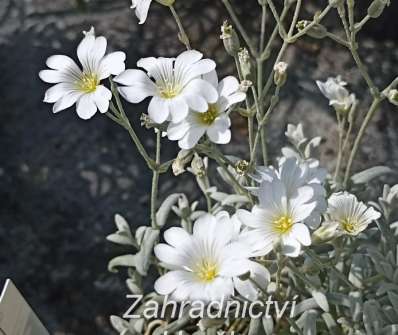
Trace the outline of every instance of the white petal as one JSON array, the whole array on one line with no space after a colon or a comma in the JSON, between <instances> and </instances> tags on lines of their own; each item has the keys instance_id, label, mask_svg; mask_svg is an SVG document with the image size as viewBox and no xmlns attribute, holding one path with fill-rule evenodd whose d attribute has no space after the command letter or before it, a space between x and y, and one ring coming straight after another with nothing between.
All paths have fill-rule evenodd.
<instances>
[{"instance_id":1,"label":"white petal","mask_svg":"<svg viewBox=\"0 0 398 335\"><path fill-rule=\"evenodd\" d=\"M216 118L216 119L212 125L208 128L207 133L211 141L218 144L226 144L230 142L231 138L231 132L229 128L231 124L230 118L225 114L223 114Z\"/></svg>"},{"instance_id":2,"label":"white petal","mask_svg":"<svg viewBox=\"0 0 398 335\"><path fill-rule=\"evenodd\" d=\"M49 88L45 93L44 102L49 103L53 103L57 101L63 96L68 93L72 91L74 91L74 87L72 84L66 83L59 83Z\"/></svg>"},{"instance_id":3,"label":"white petal","mask_svg":"<svg viewBox=\"0 0 398 335\"><path fill-rule=\"evenodd\" d=\"M89 70L90 66L89 62L92 50L95 44L96 39L94 35L90 34L86 34L86 35L82 40L79 45L77 49L77 54L80 62L83 66L84 70Z\"/></svg>"},{"instance_id":4,"label":"white petal","mask_svg":"<svg viewBox=\"0 0 398 335\"><path fill-rule=\"evenodd\" d=\"M164 122L168 119L169 115L169 109L167 100L163 99L159 97L155 96L156 97L153 97L148 107L148 113L150 118L156 123L160 124Z\"/></svg>"},{"instance_id":5,"label":"white petal","mask_svg":"<svg viewBox=\"0 0 398 335\"><path fill-rule=\"evenodd\" d=\"M219 99L218 104L221 112L222 111L223 112L227 110L228 108L237 103L245 100L246 96L246 94L242 92L237 92L227 97L221 96Z\"/></svg>"},{"instance_id":6,"label":"white petal","mask_svg":"<svg viewBox=\"0 0 398 335\"><path fill-rule=\"evenodd\" d=\"M229 258L229 259L223 262L219 270L220 275L227 277L233 277L241 275L249 271L249 262L248 260L243 258L241 259L237 259Z\"/></svg>"},{"instance_id":7,"label":"white petal","mask_svg":"<svg viewBox=\"0 0 398 335\"><path fill-rule=\"evenodd\" d=\"M169 139L169 140L174 141L179 140L184 137L189 130L191 126L188 122L182 121L184 122L176 123L169 123L167 131L167 135Z\"/></svg>"},{"instance_id":8,"label":"white petal","mask_svg":"<svg viewBox=\"0 0 398 335\"><path fill-rule=\"evenodd\" d=\"M208 73L212 71L216 68L216 64L213 60L207 59L203 59L190 66L187 70L186 68L185 74L183 77L183 82L182 80L183 85L187 84L189 81L202 75Z\"/></svg>"},{"instance_id":9,"label":"white petal","mask_svg":"<svg viewBox=\"0 0 398 335\"><path fill-rule=\"evenodd\" d=\"M76 91L72 91L66 94L53 105L53 113L56 113L72 106L83 94L84 93Z\"/></svg>"},{"instance_id":10,"label":"white petal","mask_svg":"<svg viewBox=\"0 0 398 335\"><path fill-rule=\"evenodd\" d=\"M94 93L94 100L96 105L101 113L105 113L108 111L109 105L109 101L111 100L112 96L112 95L111 91L107 88L101 85L99 85Z\"/></svg>"},{"instance_id":11,"label":"white petal","mask_svg":"<svg viewBox=\"0 0 398 335\"><path fill-rule=\"evenodd\" d=\"M121 95L128 101L132 103L138 103L142 101L146 98L150 96L154 96L157 90L155 85L143 71L139 70L126 70L119 75L114 78L115 82L128 86L126 87L119 87L118 89Z\"/></svg>"},{"instance_id":12,"label":"white petal","mask_svg":"<svg viewBox=\"0 0 398 335\"><path fill-rule=\"evenodd\" d=\"M136 8L135 13L137 17L139 20L139 24L143 24L146 20L148 15L149 8L152 1L153 0L134 0L133 3L132 8Z\"/></svg>"},{"instance_id":13,"label":"white petal","mask_svg":"<svg viewBox=\"0 0 398 335\"><path fill-rule=\"evenodd\" d=\"M169 108L171 116L171 121L175 123L181 122L183 120L187 117L189 109L188 105L182 97L175 97L177 98L169 99L168 104L169 102Z\"/></svg>"},{"instance_id":14,"label":"white petal","mask_svg":"<svg viewBox=\"0 0 398 335\"><path fill-rule=\"evenodd\" d=\"M186 134L178 143L180 148L183 149L190 149L194 147L198 142L201 137L205 134L206 130L206 128L202 127L192 127Z\"/></svg>"},{"instance_id":15,"label":"white petal","mask_svg":"<svg viewBox=\"0 0 398 335\"><path fill-rule=\"evenodd\" d=\"M170 265L183 268L181 267L185 266L188 263L186 259L183 254L181 254L174 248L166 244L161 243L157 245L156 245L154 249L154 252L156 256L159 260L167 265Z\"/></svg>"},{"instance_id":16,"label":"white petal","mask_svg":"<svg viewBox=\"0 0 398 335\"><path fill-rule=\"evenodd\" d=\"M197 94L205 98L208 103L216 103L218 99L218 94L216 89L210 84L202 79L196 79L192 81L183 89L183 94L192 95Z\"/></svg>"},{"instance_id":17,"label":"white petal","mask_svg":"<svg viewBox=\"0 0 398 335\"><path fill-rule=\"evenodd\" d=\"M202 97L198 95L194 94L187 94L183 96L185 100L191 109L198 112L206 112L208 109L208 104L206 100Z\"/></svg>"},{"instance_id":18,"label":"white petal","mask_svg":"<svg viewBox=\"0 0 398 335\"><path fill-rule=\"evenodd\" d=\"M150 80L147 74L141 70L133 69L127 69L115 77L113 80L118 83L123 85L130 86L142 86L155 87L154 83Z\"/></svg>"},{"instance_id":19,"label":"white petal","mask_svg":"<svg viewBox=\"0 0 398 335\"><path fill-rule=\"evenodd\" d=\"M54 55L52 56L51 56L47 59L46 64L49 68L65 72L72 72L77 74L78 76L81 72L81 71L73 59L65 55Z\"/></svg>"},{"instance_id":20,"label":"white petal","mask_svg":"<svg viewBox=\"0 0 398 335\"><path fill-rule=\"evenodd\" d=\"M218 76L216 70L214 70L208 73L203 75L203 79L207 81L214 87L217 89L218 89L219 82L218 81Z\"/></svg>"},{"instance_id":21,"label":"white petal","mask_svg":"<svg viewBox=\"0 0 398 335\"><path fill-rule=\"evenodd\" d=\"M218 128L214 127L212 127L207 130L207 136L208 134L210 140L215 143L218 144L226 144L230 142L231 138L231 131L228 129L222 130Z\"/></svg>"},{"instance_id":22,"label":"white petal","mask_svg":"<svg viewBox=\"0 0 398 335\"><path fill-rule=\"evenodd\" d=\"M177 248L183 246L187 243L191 243L191 236L185 229L178 227L172 227L165 231L164 236L165 241L172 246Z\"/></svg>"},{"instance_id":23,"label":"white petal","mask_svg":"<svg viewBox=\"0 0 398 335\"><path fill-rule=\"evenodd\" d=\"M203 55L201 52L194 50L190 50L183 52L176 58L175 63L175 67L177 71L182 70L182 68L187 67L197 62L202 59Z\"/></svg>"},{"instance_id":24,"label":"white petal","mask_svg":"<svg viewBox=\"0 0 398 335\"><path fill-rule=\"evenodd\" d=\"M301 244L294 238L290 236L283 236L282 239L282 251L286 256L293 257L298 257L301 250Z\"/></svg>"},{"instance_id":25,"label":"white petal","mask_svg":"<svg viewBox=\"0 0 398 335\"><path fill-rule=\"evenodd\" d=\"M306 246L312 245L311 244L311 240L310 233L308 227L304 224L298 223L293 225L292 230L290 234L303 245Z\"/></svg>"},{"instance_id":26,"label":"white petal","mask_svg":"<svg viewBox=\"0 0 398 335\"><path fill-rule=\"evenodd\" d=\"M63 82L72 83L78 79L74 77L69 73L66 73L61 71L55 70L43 70L39 72L39 76L44 82L51 83L59 83Z\"/></svg>"},{"instance_id":27,"label":"white petal","mask_svg":"<svg viewBox=\"0 0 398 335\"><path fill-rule=\"evenodd\" d=\"M220 96L228 97L230 95L238 91L239 87L239 82L236 78L232 76L228 76L221 81L218 86L218 92Z\"/></svg>"},{"instance_id":28,"label":"white petal","mask_svg":"<svg viewBox=\"0 0 398 335\"><path fill-rule=\"evenodd\" d=\"M115 52L114 52L107 55L101 60L100 65L100 78L101 80L107 78L111 75L118 75L124 71L125 69L125 63L126 55L124 52L119 51Z\"/></svg>"},{"instance_id":29,"label":"white petal","mask_svg":"<svg viewBox=\"0 0 398 335\"><path fill-rule=\"evenodd\" d=\"M89 119L93 116L94 116L97 110L97 107L94 101L94 94L83 94L77 102L77 113L79 117L85 120Z\"/></svg>"},{"instance_id":30,"label":"white petal","mask_svg":"<svg viewBox=\"0 0 398 335\"><path fill-rule=\"evenodd\" d=\"M216 219L213 215L209 214L205 214L196 220L196 221L193 228L193 235L195 239L200 238L207 239L208 236L211 236L211 232L214 231L215 227L217 223Z\"/></svg>"},{"instance_id":31,"label":"white petal","mask_svg":"<svg viewBox=\"0 0 398 335\"><path fill-rule=\"evenodd\" d=\"M264 290L266 290L268 285L270 281L270 274L268 270L263 266L255 262L250 262L250 277L257 285L253 283L249 280L243 281L238 278L234 278L235 287L239 294L248 299L254 302L258 297L259 288L256 286L260 286Z\"/></svg>"},{"instance_id":32,"label":"white petal","mask_svg":"<svg viewBox=\"0 0 398 335\"><path fill-rule=\"evenodd\" d=\"M294 222L301 222L308 218L316 207L316 202L311 202L313 203L304 204L294 208L292 208L292 216L294 220Z\"/></svg>"},{"instance_id":33,"label":"white petal","mask_svg":"<svg viewBox=\"0 0 398 335\"><path fill-rule=\"evenodd\" d=\"M183 271L170 271L164 275L159 278L155 283L154 287L157 293L163 295L168 295L174 291L180 284L181 286L181 282L186 281L186 280L189 275Z\"/></svg>"}]
</instances>

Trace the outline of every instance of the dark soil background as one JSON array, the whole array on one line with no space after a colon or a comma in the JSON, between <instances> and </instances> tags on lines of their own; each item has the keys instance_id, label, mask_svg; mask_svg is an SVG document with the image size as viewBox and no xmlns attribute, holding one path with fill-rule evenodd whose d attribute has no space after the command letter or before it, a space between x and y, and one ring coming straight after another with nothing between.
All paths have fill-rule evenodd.
<instances>
[{"instance_id":1,"label":"dark soil background","mask_svg":"<svg viewBox=\"0 0 398 335\"><path fill-rule=\"evenodd\" d=\"M47 85L39 81L38 72L45 67L45 61L48 56L59 53L74 56L83 31L95 26L97 33L108 37L108 48L128 51L128 67L132 68L139 57L156 55L169 56L184 50L176 40L176 28L166 8L153 4L146 25L139 26L127 0L93 0L89 1L57 0L0 0L0 7L0 237L0 281L11 277L53 334L110 334L108 315L121 313L129 304L125 299L124 275L117 276L107 272L107 261L120 253L119 249L105 241L106 236L114 231L113 215L119 213L126 217L132 226L148 225L148 195L151 177L125 132L105 117L100 115L87 122L80 120L72 108L55 115L51 114L51 106L41 102ZM311 135L321 135L325 140L321 149L322 163L331 169L334 165L336 142L336 127L333 114L316 88L314 80L341 74L361 100L361 114L369 103L369 95L346 50L327 41L321 42L305 38L295 46L289 48L285 59L290 65L289 80L283 92L284 99L277 108L268 139L272 154L278 154L287 122L303 122ZM397 2L377 21L371 21L367 29L361 33L361 54L379 86L386 86L398 73L398 32L396 28ZM216 58L223 73L229 72L230 59L226 56L219 40L219 28L227 16L219 0L177 1L176 5L190 34L194 47L206 51L207 56ZM398 165L398 109L384 102L381 111L369 130L356 167L384 164L396 169ZM232 1L251 32L258 31L258 0ZM139 115L146 110L144 104L140 107L129 105L128 111L138 132L143 135L149 151L153 148L153 134L139 126ZM226 149L244 157L248 154L242 140L245 135L237 117L234 144ZM191 177L186 176L179 180L180 189L187 192L191 201L197 197ZM168 176L161 181L161 197L175 191L177 181ZM306 19L327 1L311 2L301 16ZM175 145L164 141L164 158L171 159L176 151ZM326 24L332 28L338 27L337 15L330 15ZM361 0L362 12L369 2Z\"/></svg>"}]
</instances>

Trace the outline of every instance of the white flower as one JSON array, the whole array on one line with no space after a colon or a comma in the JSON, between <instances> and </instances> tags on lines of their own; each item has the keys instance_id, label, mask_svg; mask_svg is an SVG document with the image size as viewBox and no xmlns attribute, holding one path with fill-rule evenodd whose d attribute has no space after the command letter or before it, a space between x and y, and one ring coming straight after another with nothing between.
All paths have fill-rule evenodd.
<instances>
[{"instance_id":1,"label":"white flower","mask_svg":"<svg viewBox=\"0 0 398 335\"><path fill-rule=\"evenodd\" d=\"M231 106L245 99L246 94L239 91L239 81L234 77L230 76L225 78L219 83L216 72L213 71L204 77L218 92L219 97L217 102L209 104L206 112L199 112L191 111L185 119L177 123L170 123L167 132L168 138L173 141L178 140L179 147L183 149L190 149L194 147L202 136L206 134L211 141L218 144L225 144L230 142L231 138L231 133L230 129L231 123L230 119L226 112Z\"/></svg>"},{"instance_id":2,"label":"white flower","mask_svg":"<svg viewBox=\"0 0 398 335\"><path fill-rule=\"evenodd\" d=\"M155 57L144 58L138 61L137 65L145 69L148 74L140 70L127 70L115 78L115 81L126 86L118 88L121 94L127 101L134 103L138 103L151 96L153 97L149 105L148 110L149 117L155 122L161 124L170 118L172 122L179 122L187 117L189 109L204 113L208 110L208 103L213 104L217 102L218 98L217 90L210 84L199 77L215 69L216 63L209 59L202 59L203 55L200 52L193 50L182 52L176 59L172 58L153 58ZM150 80L151 76L155 81Z\"/></svg>"},{"instance_id":3,"label":"white flower","mask_svg":"<svg viewBox=\"0 0 398 335\"><path fill-rule=\"evenodd\" d=\"M305 219L305 223L313 229L319 226L321 219L321 214L325 211L327 206L325 197L326 193L325 189L323 185L326 177L326 170L319 167L319 161L313 159L300 162L294 157L284 158L279 160L279 168L277 170L272 167L265 167L261 166L256 168L256 173L251 177L261 185L262 181L267 181L271 182L275 179L279 179L284 184L287 194L288 199L297 197L300 192L300 188L304 187L308 187L312 188L313 194L312 200L317 204L310 216ZM258 187L250 187L249 189L253 194L258 195L259 191Z\"/></svg>"},{"instance_id":4,"label":"white flower","mask_svg":"<svg viewBox=\"0 0 398 335\"><path fill-rule=\"evenodd\" d=\"M253 237L252 246L255 256L262 256L267 254L273 249L275 245L280 243L284 254L291 257L297 257L301 249L301 245L307 246L311 244L310 232L308 228L303 222L309 217L316 206L316 202L312 201L314 194L313 189L307 185L299 188L296 195L288 198L288 189L284 183L275 177L271 182L265 181L261 183L258 193L259 199L259 204L253 207L251 212L244 210L238 210L237 214L242 222L251 229L251 234ZM257 239L256 243L253 242Z\"/></svg>"},{"instance_id":5,"label":"white flower","mask_svg":"<svg viewBox=\"0 0 398 335\"><path fill-rule=\"evenodd\" d=\"M364 203L357 200L356 196L347 192L340 192L338 193L332 194L328 201L327 219L326 220L325 225L331 224L335 226L338 233L355 236L367 228L367 227L371 222L380 218L381 214L372 207L367 207Z\"/></svg>"},{"instance_id":6,"label":"white flower","mask_svg":"<svg viewBox=\"0 0 398 335\"><path fill-rule=\"evenodd\" d=\"M54 103L53 112L56 113L70 107L76 102L77 108L77 113L81 119L90 119L96 112L98 108L101 113L107 112L112 95L111 91L104 86L100 84L101 80L120 73L125 70L125 53L121 52L114 52L105 56L107 41L103 36L95 37L94 27L86 34L77 49L77 55L79 60L82 65L82 71L78 66L70 57L63 55L55 55L48 58L46 64L50 69L40 71L39 75L42 80L48 83L57 84L46 91L44 101L50 103Z\"/></svg>"},{"instance_id":7,"label":"white flower","mask_svg":"<svg viewBox=\"0 0 398 335\"><path fill-rule=\"evenodd\" d=\"M337 111L345 112L349 110L356 100L355 94L349 94L348 90L344 87L347 83L341 80L339 76L335 78L328 78L326 82L316 81L319 88L324 96L329 99L329 105L333 106Z\"/></svg>"},{"instance_id":8,"label":"white flower","mask_svg":"<svg viewBox=\"0 0 398 335\"><path fill-rule=\"evenodd\" d=\"M175 227L168 229L164 234L165 241L169 244L158 244L155 248L155 255L167 269L171 270L157 280L155 284L155 289L159 294L168 295L178 301L189 301L198 300L206 302L226 300L234 294L234 287L233 278L249 271L249 263L245 255L244 245L240 243L232 243L233 231L228 214L221 211L217 216L206 214L202 216L195 222L192 235L188 234L184 229Z\"/></svg>"},{"instance_id":9,"label":"white flower","mask_svg":"<svg viewBox=\"0 0 398 335\"><path fill-rule=\"evenodd\" d=\"M137 17L139 20L139 24L143 24L146 20L148 15L149 8L151 4L152 0L132 0L132 4L130 8L135 9L135 13Z\"/></svg>"}]
</instances>

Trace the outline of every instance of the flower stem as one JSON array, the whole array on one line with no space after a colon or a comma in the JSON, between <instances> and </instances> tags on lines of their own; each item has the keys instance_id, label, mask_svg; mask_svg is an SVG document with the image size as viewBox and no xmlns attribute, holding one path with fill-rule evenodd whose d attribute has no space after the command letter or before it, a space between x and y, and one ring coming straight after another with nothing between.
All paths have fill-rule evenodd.
<instances>
[{"instance_id":1,"label":"flower stem","mask_svg":"<svg viewBox=\"0 0 398 335\"><path fill-rule=\"evenodd\" d=\"M252 42L248 34L241 23L229 1L230 0L222 0L233 22L234 23L249 49L251 54L255 57L257 56L257 52L254 47Z\"/></svg>"},{"instance_id":2,"label":"flower stem","mask_svg":"<svg viewBox=\"0 0 398 335\"><path fill-rule=\"evenodd\" d=\"M344 182L343 184L345 189L347 187L348 181L350 177L352 165L357 153L361 143L363 137L366 131L369 124L379 107L381 100L380 98L374 98L373 102L368 111L364 120L356 137L353 148L349 157L346 170L345 173Z\"/></svg>"},{"instance_id":3,"label":"flower stem","mask_svg":"<svg viewBox=\"0 0 398 335\"><path fill-rule=\"evenodd\" d=\"M157 223L156 215L157 205L158 183L159 183L159 173L158 169L153 169L152 185L151 190L151 224L153 228L158 228ZM161 131L159 130L156 135L156 156L155 160L156 166L160 166L160 161L161 139Z\"/></svg>"},{"instance_id":4,"label":"flower stem","mask_svg":"<svg viewBox=\"0 0 398 335\"><path fill-rule=\"evenodd\" d=\"M190 41L183 26L182 22L180 18L173 5L170 5L169 7L172 14L177 24L179 31L179 38L181 42L185 45L187 50L190 50L191 48Z\"/></svg>"}]
</instances>

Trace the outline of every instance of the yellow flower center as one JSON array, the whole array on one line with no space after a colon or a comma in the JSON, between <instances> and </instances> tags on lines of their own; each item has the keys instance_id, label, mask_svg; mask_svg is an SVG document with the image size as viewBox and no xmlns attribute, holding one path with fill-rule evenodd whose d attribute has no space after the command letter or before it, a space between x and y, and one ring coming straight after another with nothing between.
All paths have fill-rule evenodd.
<instances>
[{"instance_id":1,"label":"yellow flower center","mask_svg":"<svg viewBox=\"0 0 398 335\"><path fill-rule=\"evenodd\" d=\"M356 222L349 218L346 218L340 222L343 230L345 230L347 233L352 234L356 232L357 222Z\"/></svg>"},{"instance_id":2,"label":"yellow flower center","mask_svg":"<svg viewBox=\"0 0 398 335\"><path fill-rule=\"evenodd\" d=\"M97 75L93 73L84 73L83 75L78 83L78 89L86 93L91 93L95 91L100 82L100 81Z\"/></svg>"},{"instance_id":3,"label":"yellow flower center","mask_svg":"<svg viewBox=\"0 0 398 335\"><path fill-rule=\"evenodd\" d=\"M210 104L207 112L203 113L197 113L197 116L199 123L203 124L208 126L212 124L218 116L219 113L218 108L215 104Z\"/></svg>"},{"instance_id":4,"label":"yellow flower center","mask_svg":"<svg viewBox=\"0 0 398 335\"><path fill-rule=\"evenodd\" d=\"M273 221L273 226L275 231L280 234L284 234L290 232L290 229L291 231L293 225L293 221L291 217L286 215L284 215L278 218Z\"/></svg>"},{"instance_id":5,"label":"yellow flower center","mask_svg":"<svg viewBox=\"0 0 398 335\"><path fill-rule=\"evenodd\" d=\"M201 281L207 283L211 282L217 277L218 273L218 266L213 262L207 260L203 260L199 265L198 267L197 274L200 280Z\"/></svg>"},{"instance_id":6,"label":"yellow flower center","mask_svg":"<svg viewBox=\"0 0 398 335\"><path fill-rule=\"evenodd\" d=\"M171 99L175 97L181 93L181 87L179 87L179 86L169 82L166 82L159 86L159 92L161 97L165 99Z\"/></svg>"}]
</instances>

